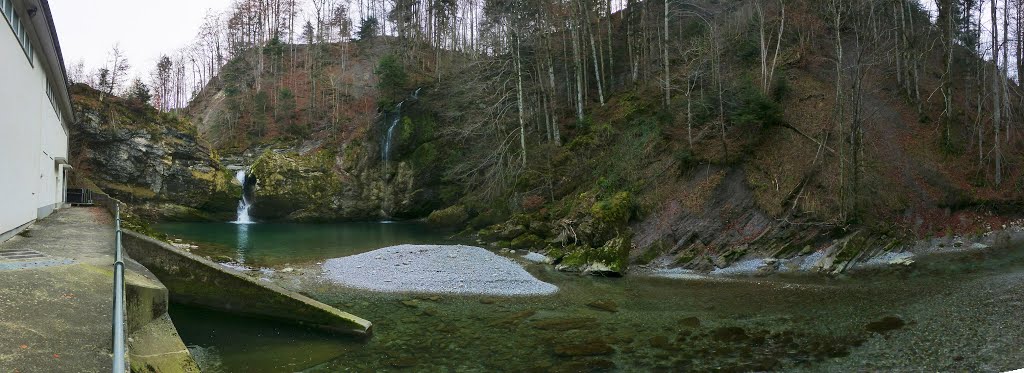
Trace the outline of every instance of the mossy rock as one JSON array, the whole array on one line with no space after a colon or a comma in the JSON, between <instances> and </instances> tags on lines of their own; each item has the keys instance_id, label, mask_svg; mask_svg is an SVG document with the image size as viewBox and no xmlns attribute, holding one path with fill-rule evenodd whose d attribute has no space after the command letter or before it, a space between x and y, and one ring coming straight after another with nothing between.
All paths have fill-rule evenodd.
<instances>
[{"instance_id":1,"label":"mossy rock","mask_svg":"<svg viewBox=\"0 0 1024 373\"><path fill-rule=\"evenodd\" d=\"M505 224L497 224L480 231L480 237L488 241L505 240L510 241L528 232L525 226L510 222Z\"/></svg>"},{"instance_id":2,"label":"mossy rock","mask_svg":"<svg viewBox=\"0 0 1024 373\"><path fill-rule=\"evenodd\" d=\"M605 272L609 271L620 274L625 273L628 267L628 255L631 248L631 243L628 236L619 236L606 242L603 246L595 248L583 246L576 246L570 250L563 258L559 267L561 270L586 272L591 268L607 268L600 271Z\"/></svg>"},{"instance_id":3,"label":"mossy rock","mask_svg":"<svg viewBox=\"0 0 1024 373\"><path fill-rule=\"evenodd\" d=\"M433 211L427 218L427 223L435 227L447 229L457 229L462 227L468 219L468 213L465 207L461 205L456 205L443 209Z\"/></svg>"},{"instance_id":4,"label":"mossy rock","mask_svg":"<svg viewBox=\"0 0 1024 373\"><path fill-rule=\"evenodd\" d=\"M482 229L500 223L508 217L495 209L488 209L481 212L469 221L469 226L474 229Z\"/></svg>"},{"instance_id":5,"label":"mossy rock","mask_svg":"<svg viewBox=\"0 0 1024 373\"><path fill-rule=\"evenodd\" d=\"M133 207L133 211L141 218L151 221L180 222L213 221L224 220L218 219L217 215L186 206L169 203L146 203Z\"/></svg>"},{"instance_id":6,"label":"mossy rock","mask_svg":"<svg viewBox=\"0 0 1024 373\"><path fill-rule=\"evenodd\" d=\"M502 227L501 225L493 225L483 229L478 232L478 236L482 239L488 241L495 241L499 239L500 231Z\"/></svg>"},{"instance_id":7,"label":"mossy rock","mask_svg":"<svg viewBox=\"0 0 1024 373\"><path fill-rule=\"evenodd\" d=\"M242 186L238 184L235 178L234 172L229 170L224 170L219 172L216 180L214 190L207 201L200 207L201 210L215 213L220 212L232 212L236 211L239 199L241 198Z\"/></svg>"},{"instance_id":8,"label":"mossy rock","mask_svg":"<svg viewBox=\"0 0 1024 373\"><path fill-rule=\"evenodd\" d=\"M520 249L524 249L535 250L544 246L545 244L543 240L536 235L532 234L525 234L518 237L511 241L511 248L519 250Z\"/></svg>"},{"instance_id":9,"label":"mossy rock","mask_svg":"<svg viewBox=\"0 0 1024 373\"><path fill-rule=\"evenodd\" d=\"M633 205L632 198L629 192L618 192L611 197L606 199L600 200L593 204L590 210L591 214L597 222L608 227L619 227L624 226L628 223L632 216Z\"/></svg>"},{"instance_id":10,"label":"mossy rock","mask_svg":"<svg viewBox=\"0 0 1024 373\"><path fill-rule=\"evenodd\" d=\"M255 217L273 219L282 218L299 210L306 210L305 214L325 212L329 215L335 215L334 201L335 197L342 194L342 182L338 174L333 169L335 158L333 153L322 151L309 155L303 156L296 154L281 154L267 150L250 167L250 177L256 178L256 186L254 190L254 203L252 213Z\"/></svg>"}]
</instances>

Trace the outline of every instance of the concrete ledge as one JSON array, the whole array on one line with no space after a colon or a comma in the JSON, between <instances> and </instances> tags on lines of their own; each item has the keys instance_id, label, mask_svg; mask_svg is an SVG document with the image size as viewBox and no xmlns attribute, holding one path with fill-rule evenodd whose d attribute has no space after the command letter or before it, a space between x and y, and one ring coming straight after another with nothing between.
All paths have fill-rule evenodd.
<instances>
[{"instance_id":1,"label":"concrete ledge","mask_svg":"<svg viewBox=\"0 0 1024 373\"><path fill-rule=\"evenodd\" d=\"M291 292L273 284L260 282L241 273L224 267L205 259L178 249L166 243L133 231L124 230L122 238L123 246L128 255L148 268L169 289L171 301L243 315L279 320L337 333L365 336L372 335L372 323L356 316L341 311L313 299Z\"/></svg>"}]
</instances>

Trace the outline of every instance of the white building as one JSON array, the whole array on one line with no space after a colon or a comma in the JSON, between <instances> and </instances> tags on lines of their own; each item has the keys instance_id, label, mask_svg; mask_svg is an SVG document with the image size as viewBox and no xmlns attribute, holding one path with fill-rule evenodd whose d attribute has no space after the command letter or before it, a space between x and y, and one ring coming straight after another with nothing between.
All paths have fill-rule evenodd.
<instances>
[{"instance_id":1,"label":"white building","mask_svg":"<svg viewBox=\"0 0 1024 373\"><path fill-rule=\"evenodd\" d=\"M69 170L68 162L69 126L73 116L64 65L48 2L44 0L0 0L0 110L0 243L38 219L47 216L55 209L63 207L65 200L65 179Z\"/></svg>"}]
</instances>

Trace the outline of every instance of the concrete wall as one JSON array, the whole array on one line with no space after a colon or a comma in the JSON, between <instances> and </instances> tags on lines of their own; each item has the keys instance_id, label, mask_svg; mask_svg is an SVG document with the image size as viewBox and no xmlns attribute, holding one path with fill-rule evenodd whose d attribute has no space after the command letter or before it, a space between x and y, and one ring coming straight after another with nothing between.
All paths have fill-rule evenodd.
<instances>
[{"instance_id":1,"label":"concrete wall","mask_svg":"<svg viewBox=\"0 0 1024 373\"><path fill-rule=\"evenodd\" d=\"M337 333L367 336L372 335L372 325L369 321L341 311L315 300L268 283L258 281L243 274L174 247L166 243L135 232L123 231L122 240L125 252L152 272L169 289L171 301L199 306L242 315L279 320Z\"/></svg>"},{"instance_id":2,"label":"concrete wall","mask_svg":"<svg viewBox=\"0 0 1024 373\"><path fill-rule=\"evenodd\" d=\"M63 204L65 183L62 170L54 159L68 157L68 135L47 95L48 71L61 71L57 69L48 69L37 48L30 61L4 17L0 16L0 91L0 184L0 197L4 200L0 213L0 234L13 230L49 213ZM31 23L25 18L23 24L30 29L30 34L36 45L40 45L38 37ZM63 82L62 72L60 77L54 77L53 81ZM27 14L22 9L21 16Z\"/></svg>"}]
</instances>

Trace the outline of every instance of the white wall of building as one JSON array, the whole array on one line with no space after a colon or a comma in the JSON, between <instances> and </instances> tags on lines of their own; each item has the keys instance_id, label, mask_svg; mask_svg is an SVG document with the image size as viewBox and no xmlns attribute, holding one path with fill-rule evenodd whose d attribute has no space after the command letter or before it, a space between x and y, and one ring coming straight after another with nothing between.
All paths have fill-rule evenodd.
<instances>
[{"instance_id":1,"label":"white wall of building","mask_svg":"<svg viewBox=\"0 0 1024 373\"><path fill-rule=\"evenodd\" d=\"M31 63L8 24L0 14L0 235L22 226L48 214L63 203L65 183L61 167L57 164L56 159L68 159L68 135L47 95L47 70L37 47ZM64 81L62 75L57 81Z\"/></svg>"}]
</instances>

